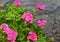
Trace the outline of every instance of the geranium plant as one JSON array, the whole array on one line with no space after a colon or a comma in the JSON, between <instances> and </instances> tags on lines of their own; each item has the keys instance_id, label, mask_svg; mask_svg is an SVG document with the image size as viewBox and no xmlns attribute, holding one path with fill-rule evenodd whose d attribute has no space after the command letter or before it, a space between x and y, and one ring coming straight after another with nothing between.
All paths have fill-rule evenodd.
<instances>
[{"instance_id":1,"label":"geranium plant","mask_svg":"<svg viewBox=\"0 0 60 42\"><path fill-rule=\"evenodd\" d=\"M11 3L7 4L7 9L6 10L2 10L1 8L0 13L0 42L49 42L48 38L47 40L44 32L42 29L42 27L44 27L46 25L47 21L42 19L43 20L37 20L37 22L35 22L36 19L34 15L33 16L34 13L29 11L23 7L21 6L21 2L19 0L15 0L12 5ZM41 4L40 4L36 6L39 7L37 8L43 10L46 8ZM42 6L40 7L39 5L40 5ZM37 24L36 25L36 23L37 23Z\"/></svg>"}]
</instances>

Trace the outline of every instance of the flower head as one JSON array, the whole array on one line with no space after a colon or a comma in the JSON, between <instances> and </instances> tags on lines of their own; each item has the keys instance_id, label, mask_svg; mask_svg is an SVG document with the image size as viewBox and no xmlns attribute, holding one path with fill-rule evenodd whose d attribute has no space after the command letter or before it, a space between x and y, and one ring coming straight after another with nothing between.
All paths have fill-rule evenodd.
<instances>
[{"instance_id":1,"label":"flower head","mask_svg":"<svg viewBox=\"0 0 60 42\"><path fill-rule=\"evenodd\" d=\"M15 0L13 4L16 6L20 6L21 4L22 3L18 0Z\"/></svg>"},{"instance_id":2,"label":"flower head","mask_svg":"<svg viewBox=\"0 0 60 42\"><path fill-rule=\"evenodd\" d=\"M42 26L41 27L46 25L47 21L45 20L38 20L37 23L38 26Z\"/></svg>"},{"instance_id":3,"label":"flower head","mask_svg":"<svg viewBox=\"0 0 60 42\"><path fill-rule=\"evenodd\" d=\"M10 30L7 35L7 39L11 41L15 41L18 34L16 31L12 30Z\"/></svg>"},{"instance_id":4,"label":"flower head","mask_svg":"<svg viewBox=\"0 0 60 42\"><path fill-rule=\"evenodd\" d=\"M29 32L29 35L27 37L28 40L32 40L33 41L37 40L37 34L33 32Z\"/></svg>"},{"instance_id":5,"label":"flower head","mask_svg":"<svg viewBox=\"0 0 60 42\"><path fill-rule=\"evenodd\" d=\"M6 23L2 23L4 24L1 24L2 29L3 27L3 32L8 33L8 32L10 29Z\"/></svg>"},{"instance_id":6,"label":"flower head","mask_svg":"<svg viewBox=\"0 0 60 42\"><path fill-rule=\"evenodd\" d=\"M25 13L22 15L22 19L30 23L33 23L34 18L32 14L28 12L29 13Z\"/></svg>"},{"instance_id":7,"label":"flower head","mask_svg":"<svg viewBox=\"0 0 60 42\"><path fill-rule=\"evenodd\" d=\"M7 28L9 26L5 23L4 23L2 24L1 25L2 28Z\"/></svg>"},{"instance_id":8,"label":"flower head","mask_svg":"<svg viewBox=\"0 0 60 42\"><path fill-rule=\"evenodd\" d=\"M43 4L38 3L37 5L36 5L39 10L45 10L45 5Z\"/></svg>"},{"instance_id":9,"label":"flower head","mask_svg":"<svg viewBox=\"0 0 60 42\"><path fill-rule=\"evenodd\" d=\"M6 23L2 23L4 24L1 24L2 29L3 27L3 33L4 31L7 35L7 39L11 41L11 42L15 42L16 38L18 34L17 32L9 28L9 27Z\"/></svg>"}]
</instances>

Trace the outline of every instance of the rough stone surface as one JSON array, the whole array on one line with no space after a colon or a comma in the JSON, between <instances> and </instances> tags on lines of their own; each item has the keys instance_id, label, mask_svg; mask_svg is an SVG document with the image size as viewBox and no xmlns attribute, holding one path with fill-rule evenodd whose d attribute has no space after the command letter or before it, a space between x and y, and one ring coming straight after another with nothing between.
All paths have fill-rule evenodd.
<instances>
[{"instance_id":1,"label":"rough stone surface","mask_svg":"<svg viewBox=\"0 0 60 42\"><path fill-rule=\"evenodd\" d=\"M37 3L42 3L42 4L45 4L46 7L46 10L48 10L50 11L53 10L57 8L57 6L59 6L60 4L59 3L60 3L60 0L33 0L33 1L32 0L21 0L22 3L22 2L24 7L27 7L29 9L37 8L35 6ZM28 4L27 3L28 3ZM28 7L27 6L28 6Z\"/></svg>"},{"instance_id":2,"label":"rough stone surface","mask_svg":"<svg viewBox=\"0 0 60 42\"><path fill-rule=\"evenodd\" d=\"M45 9L44 14L40 14L38 11L37 15L39 15L35 17L38 19L45 19L49 22L45 25L47 26L43 29L45 31L46 35L46 36L50 37L53 36L55 40L54 42L60 42L60 7L57 6L60 6L60 0L19 0L21 1L23 6L28 9L31 10L32 9L36 9L36 6L34 6L38 3L42 3L46 5L46 11ZM6 4L10 2L12 3L14 0L0 0L0 3ZM52 33L52 29L56 29L58 31L56 33ZM45 13L48 12L48 14ZM53 10L53 11L52 12L52 10Z\"/></svg>"}]
</instances>

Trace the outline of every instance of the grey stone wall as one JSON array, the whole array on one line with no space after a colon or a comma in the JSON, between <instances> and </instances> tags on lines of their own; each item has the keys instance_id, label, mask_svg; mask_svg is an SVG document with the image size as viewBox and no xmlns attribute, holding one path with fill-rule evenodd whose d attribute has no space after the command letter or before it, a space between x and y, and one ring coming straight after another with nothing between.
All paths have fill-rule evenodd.
<instances>
[{"instance_id":1,"label":"grey stone wall","mask_svg":"<svg viewBox=\"0 0 60 42\"><path fill-rule=\"evenodd\" d=\"M35 9L36 9L35 4L37 4L39 2L45 4L46 6L46 11L45 9L44 14L40 14L40 12L38 12L36 18L39 19L46 19L48 22L46 26L43 30L45 31L46 35L46 36L51 37L55 38L54 39L54 41L52 42L60 42L60 7L56 7L59 6L60 6L59 2L60 4L60 0L52 0L48 1L36 0L19 0L21 1L23 6L28 9L30 10L34 8ZM6 4L10 2L13 2L15 0L0 0L0 3L2 3ZM45 2L46 3L44 3L44 2ZM47 5L47 3L48 3L48 4Z\"/></svg>"}]
</instances>

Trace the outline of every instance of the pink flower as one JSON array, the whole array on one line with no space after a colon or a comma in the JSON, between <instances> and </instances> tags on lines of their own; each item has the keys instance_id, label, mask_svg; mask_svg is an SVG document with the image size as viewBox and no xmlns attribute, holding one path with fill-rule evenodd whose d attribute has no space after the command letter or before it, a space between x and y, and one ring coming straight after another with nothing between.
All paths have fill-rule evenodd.
<instances>
[{"instance_id":1,"label":"pink flower","mask_svg":"<svg viewBox=\"0 0 60 42\"><path fill-rule=\"evenodd\" d=\"M38 3L37 5L36 5L39 10L45 10L45 5L43 4Z\"/></svg>"},{"instance_id":2,"label":"pink flower","mask_svg":"<svg viewBox=\"0 0 60 42\"><path fill-rule=\"evenodd\" d=\"M14 40L10 42L16 42Z\"/></svg>"},{"instance_id":3,"label":"pink flower","mask_svg":"<svg viewBox=\"0 0 60 42\"><path fill-rule=\"evenodd\" d=\"M2 24L1 25L2 28L7 28L9 26L5 23L4 23Z\"/></svg>"},{"instance_id":4,"label":"pink flower","mask_svg":"<svg viewBox=\"0 0 60 42\"><path fill-rule=\"evenodd\" d=\"M15 42L16 38L18 34L17 32L9 28L9 27L6 23L2 23L4 24L1 24L2 29L3 27L3 33L4 31L7 35L7 39L12 42Z\"/></svg>"},{"instance_id":5,"label":"pink flower","mask_svg":"<svg viewBox=\"0 0 60 42\"><path fill-rule=\"evenodd\" d=\"M37 40L37 34L33 32L29 32L29 35L27 37L28 40L32 40L33 41Z\"/></svg>"},{"instance_id":6,"label":"pink flower","mask_svg":"<svg viewBox=\"0 0 60 42\"><path fill-rule=\"evenodd\" d=\"M2 29L3 27L3 32L8 33L8 32L10 29L6 23L2 23L4 24L1 24Z\"/></svg>"},{"instance_id":7,"label":"pink flower","mask_svg":"<svg viewBox=\"0 0 60 42\"><path fill-rule=\"evenodd\" d=\"M18 34L16 31L12 30L10 30L7 35L7 39L11 41L15 41Z\"/></svg>"},{"instance_id":8,"label":"pink flower","mask_svg":"<svg viewBox=\"0 0 60 42\"><path fill-rule=\"evenodd\" d=\"M11 28L4 28L3 31L3 33L4 31L7 35L8 33L10 29Z\"/></svg>"},{"instance_id":9,"label":"pink flower","mask_svg":"<svg viewBox=\"0 0 60 42\"><path fill-rule=\"evenodd\" d=\"M47 22L46 20L38 20L37 23L38 26L45 26Z\"/></svg>"},{"instance_id":10,"label":"pink flower","mask_svg":"<svg viewBox=\"0 0 60 42\"><path fill-rule=\"evenodd\" d=\"M25 13L22 15L22 19L30 23L33 23L34 18L32 14L28 12L29 13Z\"/></svg>"},{"instance_id":11,"label":"pink flower","mask_svg":"<svg viewBox=\"0 0 60 42\"><path fill-rule=\"evenodd\" d=\"M18 7L19 5L20 7L21 3L19 0L15 0L13 4Z\"/></svg>"}]
</instances>

